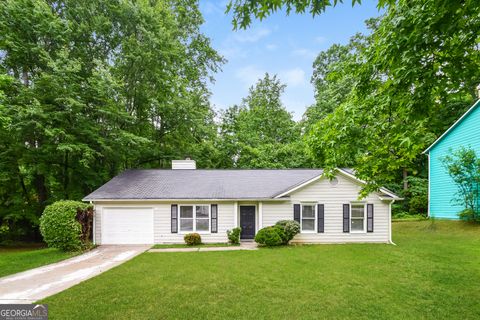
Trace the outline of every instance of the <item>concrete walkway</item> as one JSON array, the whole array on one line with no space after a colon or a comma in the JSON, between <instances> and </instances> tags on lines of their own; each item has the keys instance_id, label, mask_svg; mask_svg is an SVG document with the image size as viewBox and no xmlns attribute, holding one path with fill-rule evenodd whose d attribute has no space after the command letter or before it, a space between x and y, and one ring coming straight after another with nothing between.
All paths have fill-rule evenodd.
<instances>
[{"instance_id":1,"label":"concrete walkway","mask_svg":"<svg viewBox=\"0 0 480 320\"><path fill-rule=\"evenodd\" d=\"M127 246L101 246L84 254L56 263L33 269L12 275L0 278L0 304L15 303L31 303L62 291L125 262L150 248L150 246L143 245Z\"/></svg>"},{"instance_id":2,"label":"concrete walkway","mask_svg":"<svg viewBox=\"0 0 480 320\"><path fill-rule=\"evenodd\" d=\"M178 248L150 249L149 252L197 252L220 251L227 251L250 250L258 250L256 243L252 242L247 242L245 243L241 243L240 246L236 246L214 247L202 247L182 248Z\"/></svg>"}]
</instances>

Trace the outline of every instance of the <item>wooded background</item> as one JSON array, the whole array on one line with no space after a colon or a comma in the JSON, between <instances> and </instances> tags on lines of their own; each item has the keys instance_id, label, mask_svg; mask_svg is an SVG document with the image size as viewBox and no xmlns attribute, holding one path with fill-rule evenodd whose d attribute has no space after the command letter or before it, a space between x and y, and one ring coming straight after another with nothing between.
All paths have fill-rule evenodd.
<instances>
[{"instance_id":1,"label":"wooded background","mask_svg":"<svg viewBox=\"0 0 480 320\"><path fill-rule=\"evenodd\" d=\"M251 88L247 97L225 110L214 110L209 99L208 84L226 61L212 47L209 39L198 30L203 21L197 2L184 0L88 1L4 0L0 7L0 240L31 239L38 236L38 219L45 206L59 199L80 199L123 170L130 168L170 168L170 160L190 157L196 160L199 168L296 168L325 167L329 173L336 167L354 167L358 177L368 182L365 194L383 184L407 198L396 210L425 214L427 202L426 157L420 153L457 119L476 99L475 88L480 82L480 3L476 1L384 1L385 15L366 22L370 31L369 35L357 34L345 45L334 45L318 55L312 67L316 103L307 108L301 120L296 122L280 100L285 87L275 75L267 74ZM233 25L251 14L262 16L260 11L241 5L255 2L234 0L231 7L236 13ZM293 5L304 2L288 0Z\"/></svg>"}]
</instances>

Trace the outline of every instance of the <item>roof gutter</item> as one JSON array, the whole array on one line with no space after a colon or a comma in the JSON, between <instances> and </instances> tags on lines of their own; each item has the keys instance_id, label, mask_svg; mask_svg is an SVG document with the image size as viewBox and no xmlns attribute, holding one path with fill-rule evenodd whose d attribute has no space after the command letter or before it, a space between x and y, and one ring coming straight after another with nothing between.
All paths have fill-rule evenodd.
<instances>
[{"instance_id":1,"label":"roof gutter","mask_svg":"<svg viewBox=\"0 0 480 320\"><path fill-rule=\"evenodd\" d=\"M96 198L98 199L90 198L85 198L81 201L88 202L136 202L140 201L145 202L168 202L203 201L231 202L232 201L285 201L291 199L288 197L278 198L231 198L225 199L219 198L213 199L215 198L192 198L158 199L144 199L140 198L134 199L118 199Z\"/></svg>"}]
</instances>

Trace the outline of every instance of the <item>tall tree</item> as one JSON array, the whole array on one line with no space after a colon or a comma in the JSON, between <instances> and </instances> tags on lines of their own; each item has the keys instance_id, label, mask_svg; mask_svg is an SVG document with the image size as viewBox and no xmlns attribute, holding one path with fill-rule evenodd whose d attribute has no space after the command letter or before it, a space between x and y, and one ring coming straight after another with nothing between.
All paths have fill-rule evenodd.
<instances>
[{"instance_id":1,"label":"tall tree","mask_svg":"<svg viewBox=\"0 0 480 320\"><path fill-rule=\"evenodd\" d=\"M222 148L233 166L244 167L267 168L272 167L280 168L301 166L308 161L303 154L305 149L300 138L300 131L291 114L286 110L281 101L281 96L285 88L276 75L272 76L267 74L250 88L248 96L244 98L240 106L234 106L228 109L223 113L221 126Z\"/></svg>"},{"instance_id":2,"label":"tall tree","mask_svg":"<svg viewBox=\"0 0 480 320\"><path fill-rule=\"evenodd\" d=\"M368 192L383 184L398 181L403 172L416 173L424 168L421 153L432 140L446 129L473 102L475 87L480 80L480 57L478 48L480 23L478 16L480 5L477 1L458 2L442 1L412 2L400 1L389 7L385 15L365 40L366 45L355 50L355 58L359 63L352 64L348 71L354 78L352 91L348 98L316 125L310 134L309 144L316 155L323 159L327 168L343 165L354 165L358 175L369 182Z\"/></svg>"},{"instance_id":3,"label":"tall tree","mask_svg":"<svg viewBox=\"0 0 480 320\"><path fill-rule=\"evenodd\" d=\"M191 154L208 152L211 147L209 141L216 133L206 85L223 60L210 46L209 40L199 30L203 21L196 2L180 0L100 1L87 1L7 0L0 3L0 106L0 134L4 139L0 143L0 171L11 173L2 175L0 181L0 216L10 227L17 221L24 224L36 224L36 218L46 204L61 198L79 199L125 168L143 166L166 166L166 160ZM201 159L208 167L210 159Z\"/></svg>"}]
</instances>

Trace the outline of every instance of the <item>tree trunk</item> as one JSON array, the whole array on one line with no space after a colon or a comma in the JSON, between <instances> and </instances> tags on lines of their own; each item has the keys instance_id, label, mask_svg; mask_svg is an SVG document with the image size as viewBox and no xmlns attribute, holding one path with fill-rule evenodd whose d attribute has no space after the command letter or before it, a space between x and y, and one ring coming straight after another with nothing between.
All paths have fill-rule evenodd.
<instances>
[{"instance_id":1,"label":"tree trunk","mask_svg":"<svg viewBox=\"0 0 480 320\"><path fill-rule=\"evenodd\" d=\"M408 190L408 180L407 182L408 174L407 169L403 169L403 189L404 191Z\"/></svg>"},{"instance_id":2,"label":"tree trunk","mask_svg":"<svg viewBox=\"0 0 480 320\"><path fill-rule=\"evenodd\" d=\"M42 213L48 198L48 192L45 183L45 176L42 174L36 174L34 177L34 184L38 197L38 199L40 214Z\"/></svg>"},{"instance_id":3,"label":"tree trunk","mask_svg":"<svg viewBox=\"0 0 480 320\"><path fill-rule=\"evenodd\" d=\"M30 199L23 176L22 175L20 172L20 170L17 166L17 173L19 180L20 185L26 201L29 205L31 204Z\"/></svg>"},{"instance_id":4,"label":"tree trunk","mask_svg":"<svg viewBox=\"0 0 480 320\"><path fill-rule=\"evenodd\" d=\"M29 85L29 77L28 72L26 68L24 68L22 73L23 83L25 87L28 87Z\"/></svg>"}]
</instances>

